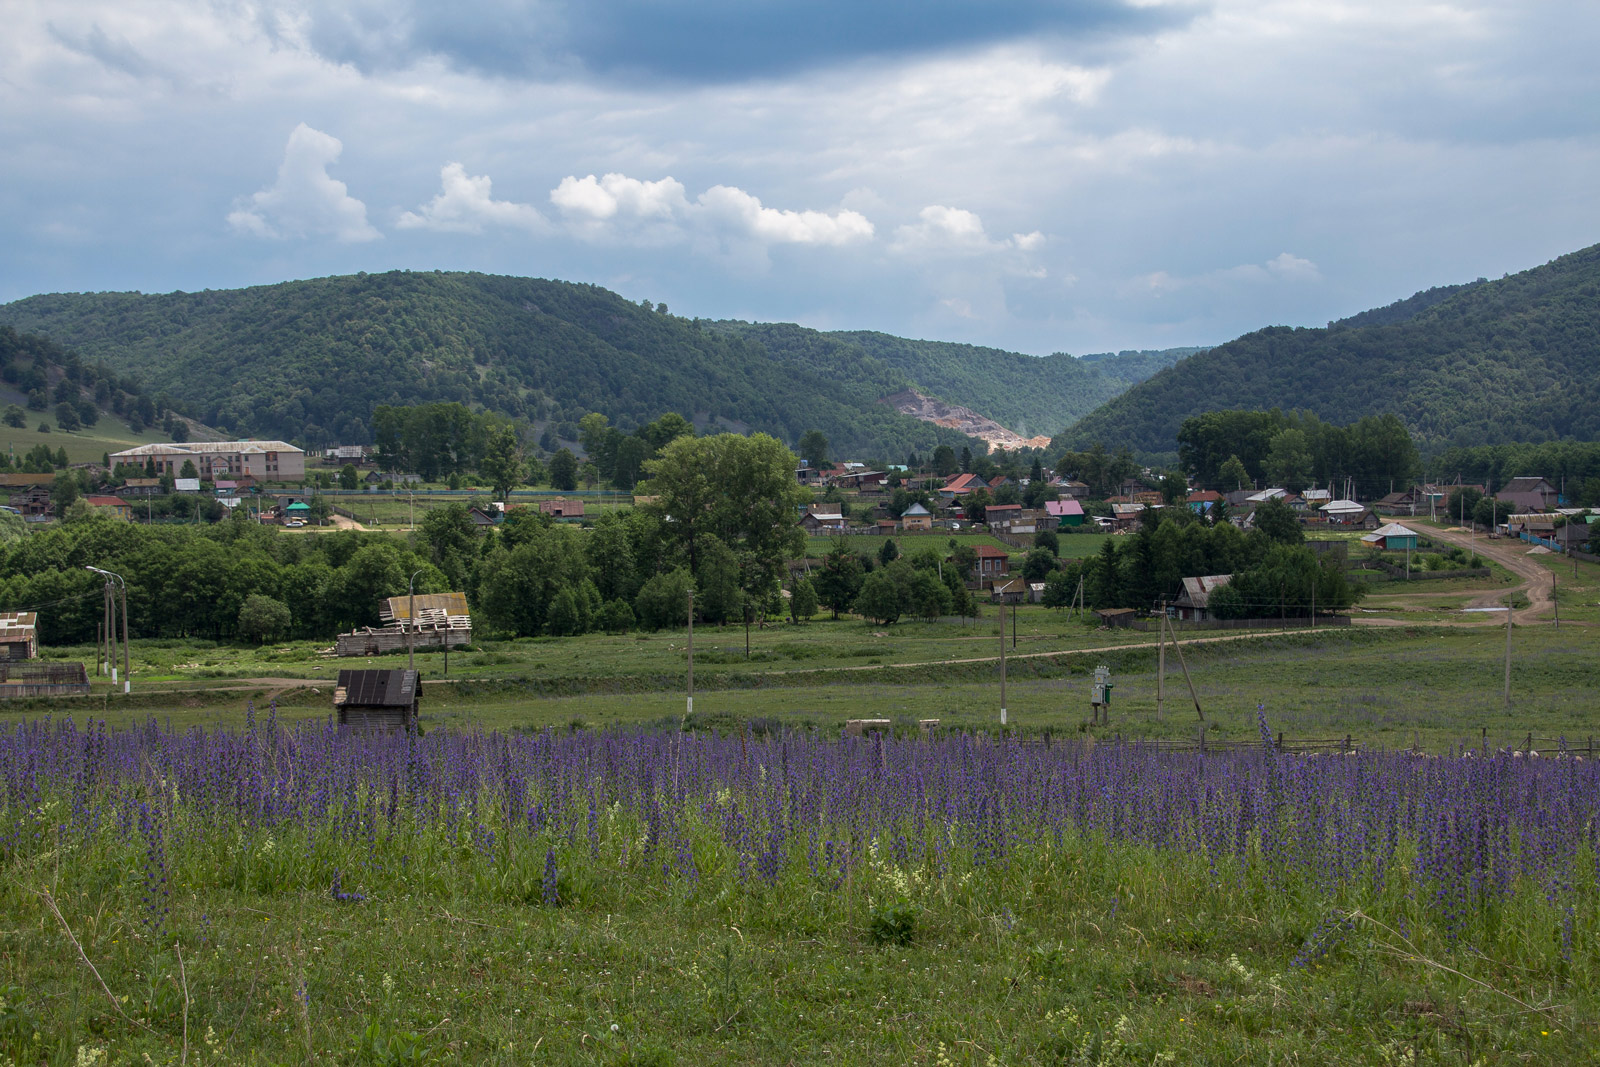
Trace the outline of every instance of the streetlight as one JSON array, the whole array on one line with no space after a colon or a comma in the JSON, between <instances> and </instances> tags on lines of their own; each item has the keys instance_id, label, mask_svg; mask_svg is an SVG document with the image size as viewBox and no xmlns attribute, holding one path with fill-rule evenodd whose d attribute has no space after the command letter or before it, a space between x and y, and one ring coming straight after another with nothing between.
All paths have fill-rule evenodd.
<instances>
[{"instance_id":1,"label":"streetlight","mask_svg":"<svg viewBox=\"0 0 1600 1067\"><path fill-rule=\"evenodd\" d=\"M126 582L122 576L100 568L86 565L85 569L106 577L108 619L107 638L114 685L116 680L115 654L114 650L115 634L114 614L115 610L115 598L111 590L111 584L113 580L120 584L122 592L122 624L124 653L123 674L124 694L131 693L131 673L128 635Z\"/></svg>"},{"instance_id":2,"label":"streetlight","mask_svg":"<svg viewBox=\"0 0 1600 1067\"><path fill-rule=\"evenodd\" d=\"M414 583L415 577L423 572L427 568L420 568L409 577L408 588L409 602L408 606L409 624L407 631L408 641L408 670L414 670L414 639L416 628L415 600Z\"/></svg>"}]
</instances>

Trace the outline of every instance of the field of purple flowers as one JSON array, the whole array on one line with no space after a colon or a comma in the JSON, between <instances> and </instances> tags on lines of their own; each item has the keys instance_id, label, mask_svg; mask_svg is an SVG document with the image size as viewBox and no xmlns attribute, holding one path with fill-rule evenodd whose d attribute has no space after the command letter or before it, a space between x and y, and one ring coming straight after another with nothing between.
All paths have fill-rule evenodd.
<instances>
[{"instance_id":1,"label":"field of purple flowers","mask_svg":"<svg viewBox=\"0 0 1600 1067\"><path fill-rule=\"evenodd\" d=\"M1531 1039L1527 1056L1551 1063L1587 1047L1594 1036L1600 765L1576 757L1162 753L1139 745L1025 744L969 734L927 740L666 732L344 734L325 724L280 725L270 714L240 732L21 723L0 733L0 1063L67 1062L120 1048L195 1060L528 1061L514 1050L540 1046L558 1062L669 1062L720 1049L729 1061L806 1059L848 1045L791 962L749 962L801 943L928 975L926 990L904 973L883 975L879 988L928 1007L867 1046L900 1062L1225 1062L1239 1049L1318 1047L1320 1033L1342 1035L1354 1062L1495 1062ZM719 1028L687 1020L671 975L633 984L627 1018L653 1045L629 1044L623 1025L517 996L561 999L556 955L530 947L595 936L616 917L653 928L638 935L646 957L716 930L723 954L678 970ZM479 1014L504 1021L466 1034L411 972L423 969L415 917L479 938L457 981L485 988ZM972 1020L997 996L1024 1017L961 1049L959 1003L933 989L974 967ZM238 964L267 944L287 1007L243 985ZM736 950L759 978L777 966L769 998L738 993ZM365 974L347 1011L310 1016L359 967ZM356 932L342 963L323 944L324 931Z\"/></svg>"}]
</instances>

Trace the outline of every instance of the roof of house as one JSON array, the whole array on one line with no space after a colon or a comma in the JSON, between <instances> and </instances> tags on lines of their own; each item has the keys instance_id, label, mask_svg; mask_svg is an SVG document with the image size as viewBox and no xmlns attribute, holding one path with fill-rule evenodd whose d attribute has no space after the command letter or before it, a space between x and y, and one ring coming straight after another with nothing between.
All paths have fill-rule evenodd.
<instances>
[{"instance_id":1,"label":"roof of house","mask_svg":"<svg viewBox=\"0 0 1600 1067\"><path fill-rule=\"evenodd\" d=\"M929 516L932 514L919 502L910 505L903 513L902 517L909 516Z\"/></svg>"},{"instance_id":2,"label":"roof of house","mask_svg":"<svg viewBox=\"0 0 1600 1067\"><path fill-rule=\"evenodd\" d=\"M998 594L1013 593L1023 593L1027 591L1028 584L1023 577L1013 577L1002 582L997 582L992 588L993 592Z\"/></svg>"},{"instance_id":3,"label":"roof of house","mask_svg":"<svg viewBox=\"0 0 1600 1067\"><path fill-rule=\"evenodd\" d=\"M807 512L806 516L820 522L843 522L843 517L841 511L827 511L813 510Z\"/></svg>"},{"instance_id":4,"label":"roof of house","mask_svg":"<svg viewBox=\"0 0 1600 1067\"><path fill-rule=\"evenodd\" d=\"M1045 506L1047 514L1056 517L1082 516L1084 512L1081 503L1076 500L1068 499L1064 500L1046 501Z\"/></svg>"},{"instance_id":5,"label":"roof of house","mask_svg":"<svg viewBox=\"0 0 1600 1067\"><path fill-rule=\"evenodd\" d=\"M1555 488L1543 477L1526 477L1512 477L1498 492L1507 493L1550 492Z\"/></svg>"},{"instance_id":6,"label":"roof of house","mask_svg":"<svg viewBox=\"0 0 1600 1067\"><path fill-rule=\"evenodd\" d=\"M980 559L985 558L1009 558L1010 553L1003 549L987 545L978 545L975 550L977 555Z\"/></svg>"},{"instance_id":7,"label":"roof of house","mask_svg":"<svg viewBox=\"0 0 1600 1067\"><path fill-rule=\"evenodd\" d=\"M1183 579L1184 592L1176 603L1203 609L1207 606L1210 593L1220 586L1227 585L1231 580L1232 575L1213 575L1211 576L1187 577Z\"/></svg>"},{"instance_id":8,"label":"roof of house","mask_svg":"<svg viewBox=\"0 0 1600 1067\"><path fill-rule=\"evenodd\" d=\"M1324 504L1320 510L1327 514L1350 515L1358 514L1366 510L1365 506L1349 499L1340 499Z\"/></svg>"},{"instance_id":9,"label":"roof of house","mask_svg":"<svg viewBox=\"0 0 1600 1067\"><path fill-rule=\"evenodd\" d=\"M1306 489L1301 493L1302 498L1308 502L1324 502L1332 499L1332 495L1330 490L1322 489Z\"/></svg>"},{"instance_id":10,"label":"roof of house","mask_svg":"<svg viewBox=\"0 0 1600 1067\"><path fill-rule=\"evenodd\" d=\"M174 487L176 491L198 492L200 488L200 478L178 478L174 479Z\"/></svg>"},{"instance_id":11,"label":"roof of house","mask_svg":"<svg viewBox=\"0 0 1600 1067\"><path fill-rule=\"evenodd\" d=\"M1270 488L1262 490L1247 497L1248 501L1256 503L1264 502L1269 499L1283 497L1287 495L1287 490L1282 488Z\"/></svg>"},{"instance_id":12,"label":"roof of house","mask_svg":"<svg viewBox=\"0 0 1600 1067\"><path fill-rule=\"evenodd\" d=\"M1196 503L1219 502L1224 499L1221 493L1211 490L1200 490L1189 493L1186 498L1186 502L1191 504Z\"/></svg>"},{"instance_id":13,"label":"roof of house","mask_svg":"<svg viewBox=\"0 0 1600 1067\"><path fill-rule=\"evenodd\" d=\"M986 513L991 514L995 512L1020 512L1023 506L1019 504L991 504L986 506Z\"/></svg>"},{"instance_id":14,"label":"roof of house","mask_svg":"<svg viewBox=\"0 0 1600 1067\"><path fill-rule=\"evenodd\" d=\"M56 476L55 472L35 473L8 473L0 473L0 487L19 488L48 485L53 484Z\"/></svg>"},{"instance_id":15,"label":"roof of house","mask_svg":"<svg viewBox=\"0 0 1600 1067\"><path fill-rule=\"evenodd\" d=\"M221 442L195 442L146 444L111 454L113 462L125 457L166 456L174 454L204 455L222 453L239 453L278 452L303 454L303 450L281 440L241 440Z\"/></svg>"},{"instance_id":16,"label":"roof of house","mask_svg":"<svg viewBox=\"0 0 1600 1067\"><path fill-rule=\"evenodd\" d=\"M1372 536L1377 537L1417 537L1417 532L1397 523L1390 523L1376 530Z\"/></svg>"},{"instance_id":17,"label":"roof of house","mask_svg":"<svg viewBox=\"0 0 1600 1067\"><path fill-rule=\"evenodd\" d=\"M986 485L977 475L969 473L963 473L954 476L945 482L944 491L964 492L970 489Z\"/></svg>"},{"instance_id":18,"label":"roof of house","mask_svg":"<svg viewBox=\"0 0 1600 1067\"><path fill-rule=\"evenodd\" d=\"M127 506L125 501L115 496L97 495L84 496L85 502L92 506L103 507L122 507Z\"/></svg>"},{"instance_id":19,"label":"roof of house","mask_svg":"<svg viewBox=\"0 0 1600 1067\"><path fill-rule=\"evenodd\" d=\"M1136 516L1147 509L1147 505L1140 503L1115 503L1111 505L1114 515L1118 517Z\"/></svg>"},{"instance_id":20,"label":"roof of house","mask_svg":"<svg viewBox=\"0 0 1600 1067\"><path fill-rule=\"evenodd\" d=\"M340 669L333 703L342 706L354 705L361 706L408 707L415 701L418 690L418 672L414 670L376 670Z\"/></svg>"}]
</instances>

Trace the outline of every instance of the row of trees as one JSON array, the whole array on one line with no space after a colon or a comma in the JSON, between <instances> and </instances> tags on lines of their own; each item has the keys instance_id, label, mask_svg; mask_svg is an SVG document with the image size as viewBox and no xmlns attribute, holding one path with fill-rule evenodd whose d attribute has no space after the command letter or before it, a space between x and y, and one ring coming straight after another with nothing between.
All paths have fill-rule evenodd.
<instances>
[{"instance_id":1,"label":"row of trees","mask_svg":"<svg viewBox=\"0 0 1600 1067\"><path fill-rule=\"evenodd\" d=\"M1177 435L1179 465L1205 488L1228 491L1249 487L1263 481L1297 492L1311 485L1340 485L1349 481L1357 494L1366 497L1380 496L1409 483L1422 472L1419 454L1405 425L1393 414L1364 417L1346 427L1324 422L1311 413L1272 411L1213 411L1185 419Z\"/></svg>"},{"instance_id":2,"label":"row of trees","mask_svg":"<svg viewBox=\"0 0 1600 1067\"><path fill-rule=\"evenodd\" d=\"M1319 612L1346 610L1359 598L1360 590L1350 584L1337 563L1320 561L1308 546L1290 508L1272 500L1256 511L1256 529L1244 534L1230 523L1206 524L1184 509L1144 513L1149 517L1134 536L1105 541L1098 555L1068 564L1046 576L1045 604L1060 608L1072 603L1081 585L1085 605L1094 608L1133 607L1142 609L1173 601L1183 592L1182 578L1226 574L1234 576L1229 585L1210 594L1209 611L1221 618L1308 614L1313 599Z\"/></svg>"}]
</instances>

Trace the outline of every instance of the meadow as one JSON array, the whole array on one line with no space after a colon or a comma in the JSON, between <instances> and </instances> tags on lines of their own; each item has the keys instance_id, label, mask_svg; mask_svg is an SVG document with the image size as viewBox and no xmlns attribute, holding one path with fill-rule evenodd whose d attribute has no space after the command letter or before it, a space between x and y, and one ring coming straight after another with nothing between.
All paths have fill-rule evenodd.
<instances>
[{"instance_id":1,"label":"meadow","mask_svg":"<svg viewBox=\"0 0 1600 1067\"><path fill-rule=\"evenodd\" d=\"M914 1063L919 1064L1574 1063L1600 1052L1595 976L1600 957L1600 762L1512 755L1527 733L1584 746L1594 726L1593 607L1600 606L1600 567L1563 570L1562 628L1540 619L1515 627L1512 706L1502 700L1503 628L1461 625L1468 600L1519 596L1511 575L1387 587L1354 628L1236 634L1182 633L1209 741L1353 736L1357 755L1303 756L1255 745L1202 755L1140 744L1201 729L1172 649L1159 712L1154 634L1098 628L1061 611L1025 606L1006 627L1008 730L998 729L999 619L874 626L826 619L752 629L696 629L695 715L686 717L684 632L482 642L468 653L418 655L426 679L420 738L342 735L329 721L333 660L308 643L243 648L188 640L134 642L135 695L7 705L0 723L0 1063ZM1087 726L1090 672L1105 663L1117 685L1108 726ZM844 718L891 718L887 737L840 739ZM93 661L93 649L50 649L52 656ZM353 665L404 666L398 655Z\"/></svg>"}]
</instances>

